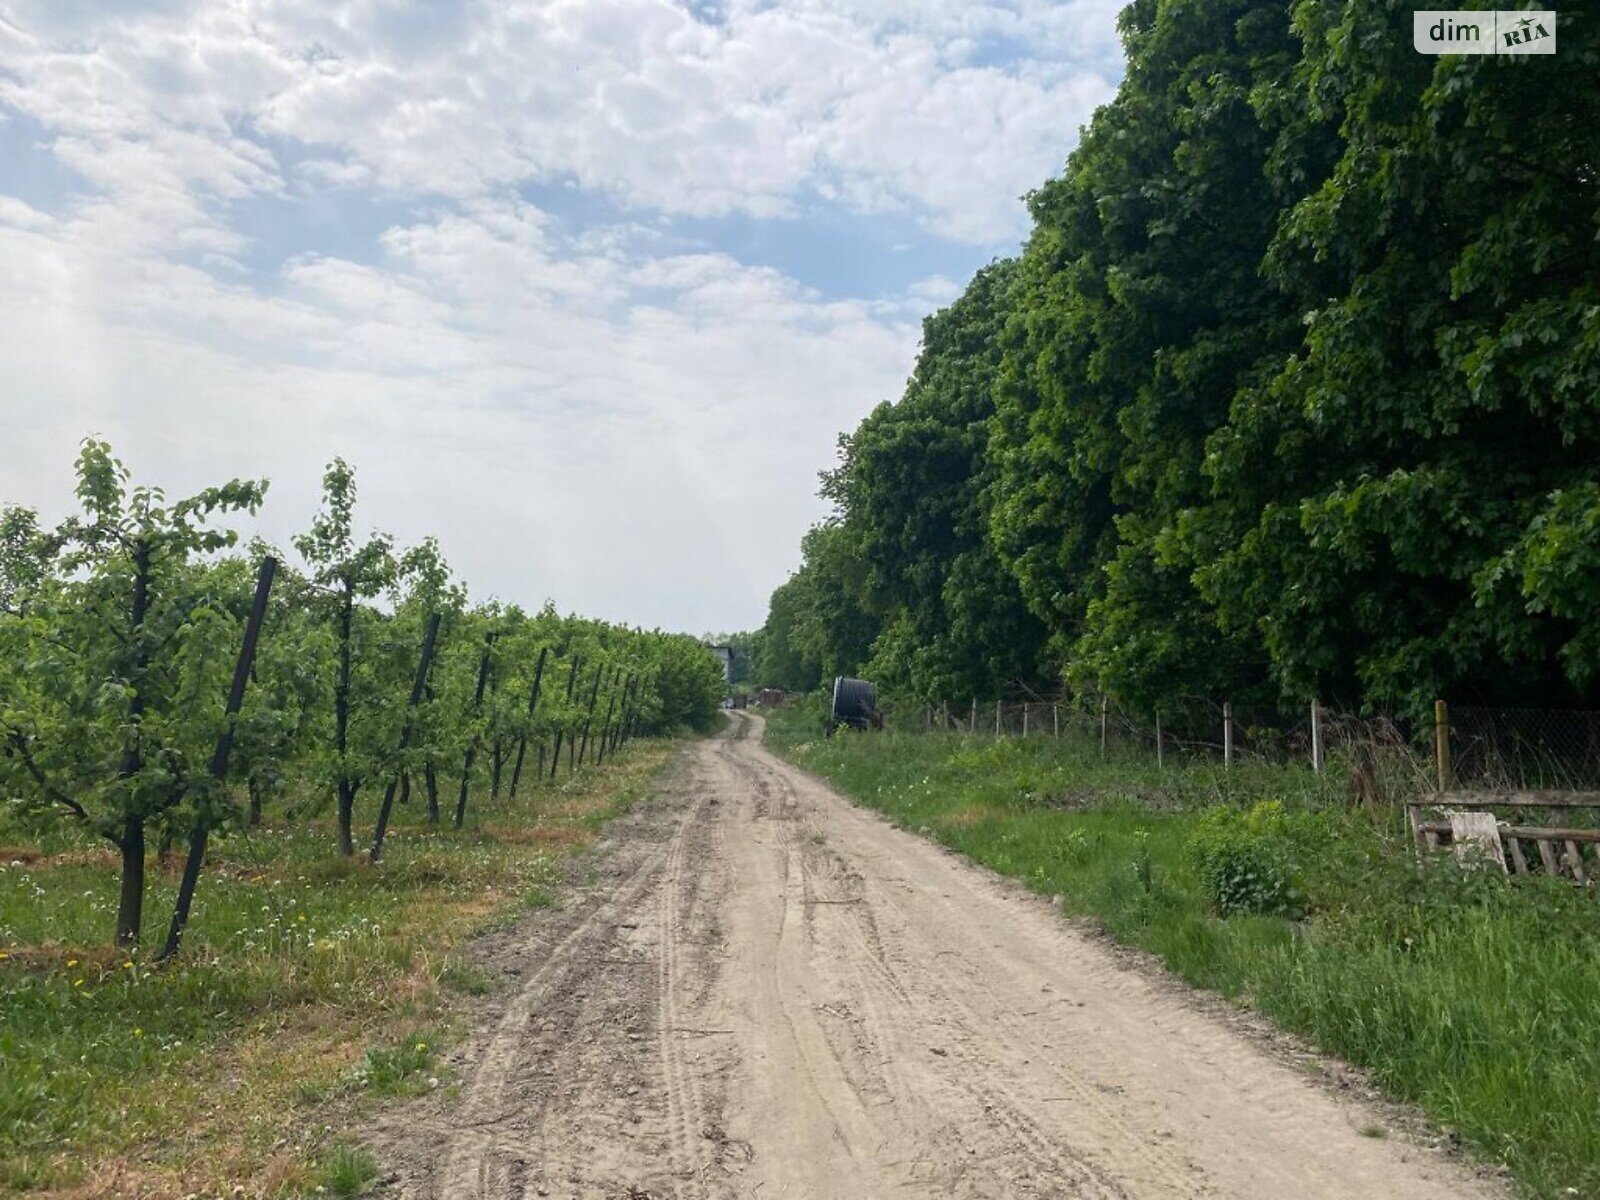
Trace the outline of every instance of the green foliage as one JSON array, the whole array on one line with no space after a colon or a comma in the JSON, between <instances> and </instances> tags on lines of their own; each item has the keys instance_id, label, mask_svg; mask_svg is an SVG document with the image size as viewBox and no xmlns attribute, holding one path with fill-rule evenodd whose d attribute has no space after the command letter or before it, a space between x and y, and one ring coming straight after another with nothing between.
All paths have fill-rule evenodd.
<instances>
[{"instance_id":1,"label":"green foliage","mask_svg":"<svg viewBox=\"0 0 1600 1200\"><path fill-rule=\"evenodd\" d=\"M775 592L754 672L759 682L807 692L836 675L853 672L866 660L882 628L881 618L869 608L865 567L852 530L838 523L828 523L809 530L803 541L804 566Z\"/></svg>"},{"instance_id":2,"label":"green foliage","mask_svg":"<svg viewBox=\"0 0 1600 1200\"><path fill-rule=\"evenodd\" d=\"M85 441L76 469L80 512L48 532L27 509L0 513L0 793L12 811L41 834L63 821L110 842L121 854L124 884L115 922L119 941L135 944L142 930L145 862L150 848L169 849L200 825L225 837L273 812L300 818L334 806L336 844L353 857L362 796L396 787L404 804L414 783L437 821L441 774L459 778L459 798L529 782L555 737L590 764L627 734L710 729L723 691L719 665L696 639L493 603L472 606L432 538L400 554L386 535L357 536L355 471L340 459L326 470L322 509L296 545L305 569L281 564L234 733L226 780L212 779L211 763L223 727L224 703L262 559L275 551L258 542L239 555L223 518L260 507L266 484L234 481L170 504L156 487L135 486L104 442ZM425 628L436 613L442 629L421 702L407 706ZM586 686L569 694L556 683L581 665Z\"/></svg>"},{"instance_id":3,"label":"green foliage","mask_svg":"<svg viewBox=\"0 0 1600 1200\"><path fill-rule=\"evenodd\" d=\"M1001 357L999 336L1008 314L1015 261L1000 261L980 271L960 300L924 321L922 353L901 402L881 405L841 442L841 465L824 477L823 495L835 501L863 570L858 589L866 609L880 615L882 629L862 670L886 687L909 695L935 697L992 694L1009 681L1039 679L1044 628L1025 606L1015 577L1003 567L987 536L988 492L993 476L986 453L994 409L993 385ZM840 672L860 665L856 654L835 661Z\"/></svg>"},{"instance_id":4,"label":"green foliage","mask_svg":"<svg viewBox=\"0 0 1600 1200\"><path fill-rule=\"evenodd\" d=\"M1120 16L1129 65L1114 101L1097 110L1062 172L1028 198L1035 227L1020 257L981 270L960 299L925 324L923 350L900 403L879 407L842 440L842 464L823 481L837 517L803 547L803 567L773 598L760 675L805 690L834 673L870 673L890 688L935 701L1063 677L1148 712L1185 694L1300 707L1307 698L1420 713L1436 696L1573 706L1600 704L1600 256L1593 185L1600 156L1600 22L1586 9L1560 13L1561 54L1544 58L1416 55L1390 1L1136 0Z\"/></svg>"},{"instance_id":5,"label":"green foliage","mask_svg":"<svg viewBox=\"0 0 1600 1200\"><path fill-rule=\"evenodd\" d=\"M1278 801L1261 801L1246 812L1225 805L1208 809L1194 824L1183 847L1208 902L1223 917L1246 913L1294 918L1303 915L1303 897L1284 810Z\"/></svg>"},{"instance_id":6,"label":"green foliage","mask_svg":"<svg viewBox=\"0 0 1600 1200\"><path fill-rule=\"evenodd\" d=\"M320 1156L317 1163L318 1188L335 1197L353 1197L361 1194L377 1175L377 1166L371 1155L359 1147L342 1144L337 1144L326 1149Z\"/></svg>"},{"instance_id":7,"label":"green foliage","mask_svg":"<svg viewBox=\"0 0 1600 1200\"><path fill-rule=\"evenodd\" d=\"M235 633L225 578L197 560L234 544L234 532L207 527L211 517L258 509L267 485L236 480L169 504L160 488L130 485L128 473L104 442L86 440L78 457L76 494L82 511L45 536L31 519L12 513L6 519L5 610L0 612L0 739L0 787L26 812L40 819L57 817L77 822L117 847L122 853L124 889L117 916L118 940L136 942L142 926L146 829L155 824L169 836L187 828L188 812L210 810L219 804L207 765L218 732Z\"/></svg>"},{"instance_id":8,"label":"green foliage","mask_svg":"<svg viewBox=\"0 0 1600 1200\"><path fill-rule=\"evenodd\" d=\"M436 1035L421 1032L411 1034L394 1046L370 1048L352 1074L353 1083L361 1089L379 1094L411 1094L421 1090L424 1082L417 1078L433 1066L436 1056Z\"/></svg>"}]
</instances>

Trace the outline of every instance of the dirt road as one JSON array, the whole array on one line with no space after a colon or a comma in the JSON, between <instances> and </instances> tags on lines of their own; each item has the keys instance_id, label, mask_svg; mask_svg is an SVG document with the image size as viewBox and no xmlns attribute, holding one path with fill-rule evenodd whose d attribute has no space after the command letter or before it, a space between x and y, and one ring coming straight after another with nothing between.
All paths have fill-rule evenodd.
<instances>
[{"instance_id":1,"label":"dirt road","mask_svg":"<svg viewBox=\"0 0 1600 1200\"><path fill-rule=\"evenodd\" d=\"M1349 1197L1489 1197L1503 1194L1455 1160L1402 1139L1367 1136L1383 1116L1307 1077L1183 993L1065 923L1047 904L852 806L762 748L758 719L736 714L729 736L693 746L657 798L617 824L594 860L596 873L569 904L493 939L483 953L515 979L462 1059L460 1097L436 1096L391 1116L373 1140L393 1193L419 1197L723 1198L869 1200L879 1197Z\"/></svg>"}]
</instances>

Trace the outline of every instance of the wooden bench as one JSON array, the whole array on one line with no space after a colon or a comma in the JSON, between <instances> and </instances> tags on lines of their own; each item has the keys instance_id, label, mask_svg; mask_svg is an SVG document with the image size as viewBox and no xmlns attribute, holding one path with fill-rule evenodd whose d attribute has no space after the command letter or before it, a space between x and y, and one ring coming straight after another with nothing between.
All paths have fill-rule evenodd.
<instances>
[{"instance_id":1,"label":"wooden bench","mask_svg":"<svg viewBox=\"0 0 1600 1200\"><path fill-rule=\"evenodd\" d=\"M1575 825L1571 818L1583 812L1600 812L1600 792L1534 791L1500 792L1469 792L1447 791L1407 803L1408 815L1417 850L1422 853L1446 849L1453 845L1452 826L1447 812L1494 812L1507 870L1512 873L1532 874L1535 863L1541 873L1567 877L1581 884L1600 879L1600 824ZM1549 812L1549 824L1528 824L1499 819L1496 810Z\"/></svg>"}]
</instances>

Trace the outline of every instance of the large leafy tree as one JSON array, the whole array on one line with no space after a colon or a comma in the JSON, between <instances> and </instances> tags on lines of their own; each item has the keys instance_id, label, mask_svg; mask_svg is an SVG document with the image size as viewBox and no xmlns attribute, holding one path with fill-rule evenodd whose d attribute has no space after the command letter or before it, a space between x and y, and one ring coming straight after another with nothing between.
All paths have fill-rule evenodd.
<instances>
[{"instance_id":1,"label":"large leafy tree","mask_svg":"<svg viewBox=\"0 0 1600 1200\"><path fill-rule=\"evenodd\" d=\"M995 655L996 608L1017 589L1070 678L1151 708L1181 692L1418 708L1436 695L1589 704L1600 698L1600 443L1600 89L1600 22L1588 9L1561 12L1557 56L1423 57L1410 48L1409 11L1386 0L1270 4L1253 0L1135 0L1121 16L1129 67L1116 99L1096 114L1063 173L1029 198L1036 228L1018 262L989 267L950 311L935 317L905 401L876 411L845 443L845 462L826 484L842 516L773 600L762 656L797 679L825 675L827 662L858 662L848 604L873 619L871 669L914 689ZM968 536L975 513L999 559L992 571Z\"/></svg>"},{"instance_id":2,"label":"large leafy tree","mask_svg":"<svg viewBox=\"0 0 1600 1200\"><path fill-rule=\"evenodd\" d=\"M870 600L867 567L852 526L837 520L813 527L802 540L802 567L773 594L772 609L756 671L763 682L807 691L833 675L857 673L871 656L873 644L883 629L883 616Z\"/></svg>"},{"instance_id":3,"label":"large leafy tree","mask_svg":"<svg viewBox=\"0 0 1600 1200\"><path fill-rule=\"evenodd\" d=\"M1036 225L1020 269L1018 314L1008 330L993 451L999 475L993 535L1078 681L1151 706L1177 689L1237 693L1264 679L1265 655L1246 629L1231 640L1222 636L1213 605L1193 587L1194 547L1176 535L1186 513L1210 492L1203 470L1207 438L1225 422L1236 387L1278 363L1299 332L1290 301L1258 274L1285 194L1269 185L1268 165L1276 145L1274 98L1293 72L1297 49L1285 6L1242 0L1140 0L1122 14L1129 70L1116 99L1097 114L1063 175L1030 198ZM1318 167L1312 144L1294 164L1301 174Z\"/></svg>"},{"instance_id":4,"label":"large leafy tree","mask_svg":"<svg viewBox=\"0 0 1600 1200\"><path fill-rule=\"evenodd\" d=\"M1594 497L1600 453L1600 95L1592 83L1600 60L1600 31L1592 11L1562 11L1560 54L1546 58L1418 56L1391 31L1396 13L1379 0L1349 0L1340 6L1300 3L1294 14L1305 52L1286 106L1280 166L1290 163L1308 125L1338 122L1342 151L1331 174L1285 211L1264 268L1303 316L1303 345L1268 379L1240 391L1208 450L1217 506L1196 521L1195 536L1218 551L1200 581L1233 628L1261 631L1284 688L1419 707L1440 694L1513 702L1596 699Z\"/></svg>"},{"instance_id":5,"label":"large leafy tree","mask_svg":"<svg viewBox=\"0 0 1600 1200\"><path fill-rule=\"evenodd\" d=\"M958 301L925 321L922 352L902 400L880 406L851 434L841 439L841 465L824 477L823 494L835 502L864 568L864 591L887 625L865 670L881 682L926 698L988 694L1012 682L1038 680L1045 627L1025 606L1016 579L1000 562L988 535L987 490L993 480L987 453L993 410L993 382L1001 357L998 335L1009 314L1009 290L1016 263L1004 260L981 270Z\"/></svg>"}]
</instances>

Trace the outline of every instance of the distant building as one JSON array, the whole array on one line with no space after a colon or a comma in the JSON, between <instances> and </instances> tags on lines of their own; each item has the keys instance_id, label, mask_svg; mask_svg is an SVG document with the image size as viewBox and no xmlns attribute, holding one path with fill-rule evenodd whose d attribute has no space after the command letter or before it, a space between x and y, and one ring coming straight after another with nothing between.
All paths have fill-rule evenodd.
<instances>
[{"instance_id":1,"label":"distant building","mask_svg":"<svg viewBox=\"0 0 1600 1200\"><path fill-rule=\"evenodd\" d=\"M731 682L734 652L732 647L727 645L712 645L708 648L717 656L721 663L725 682Z\"/></svg>"}]
</instances>

